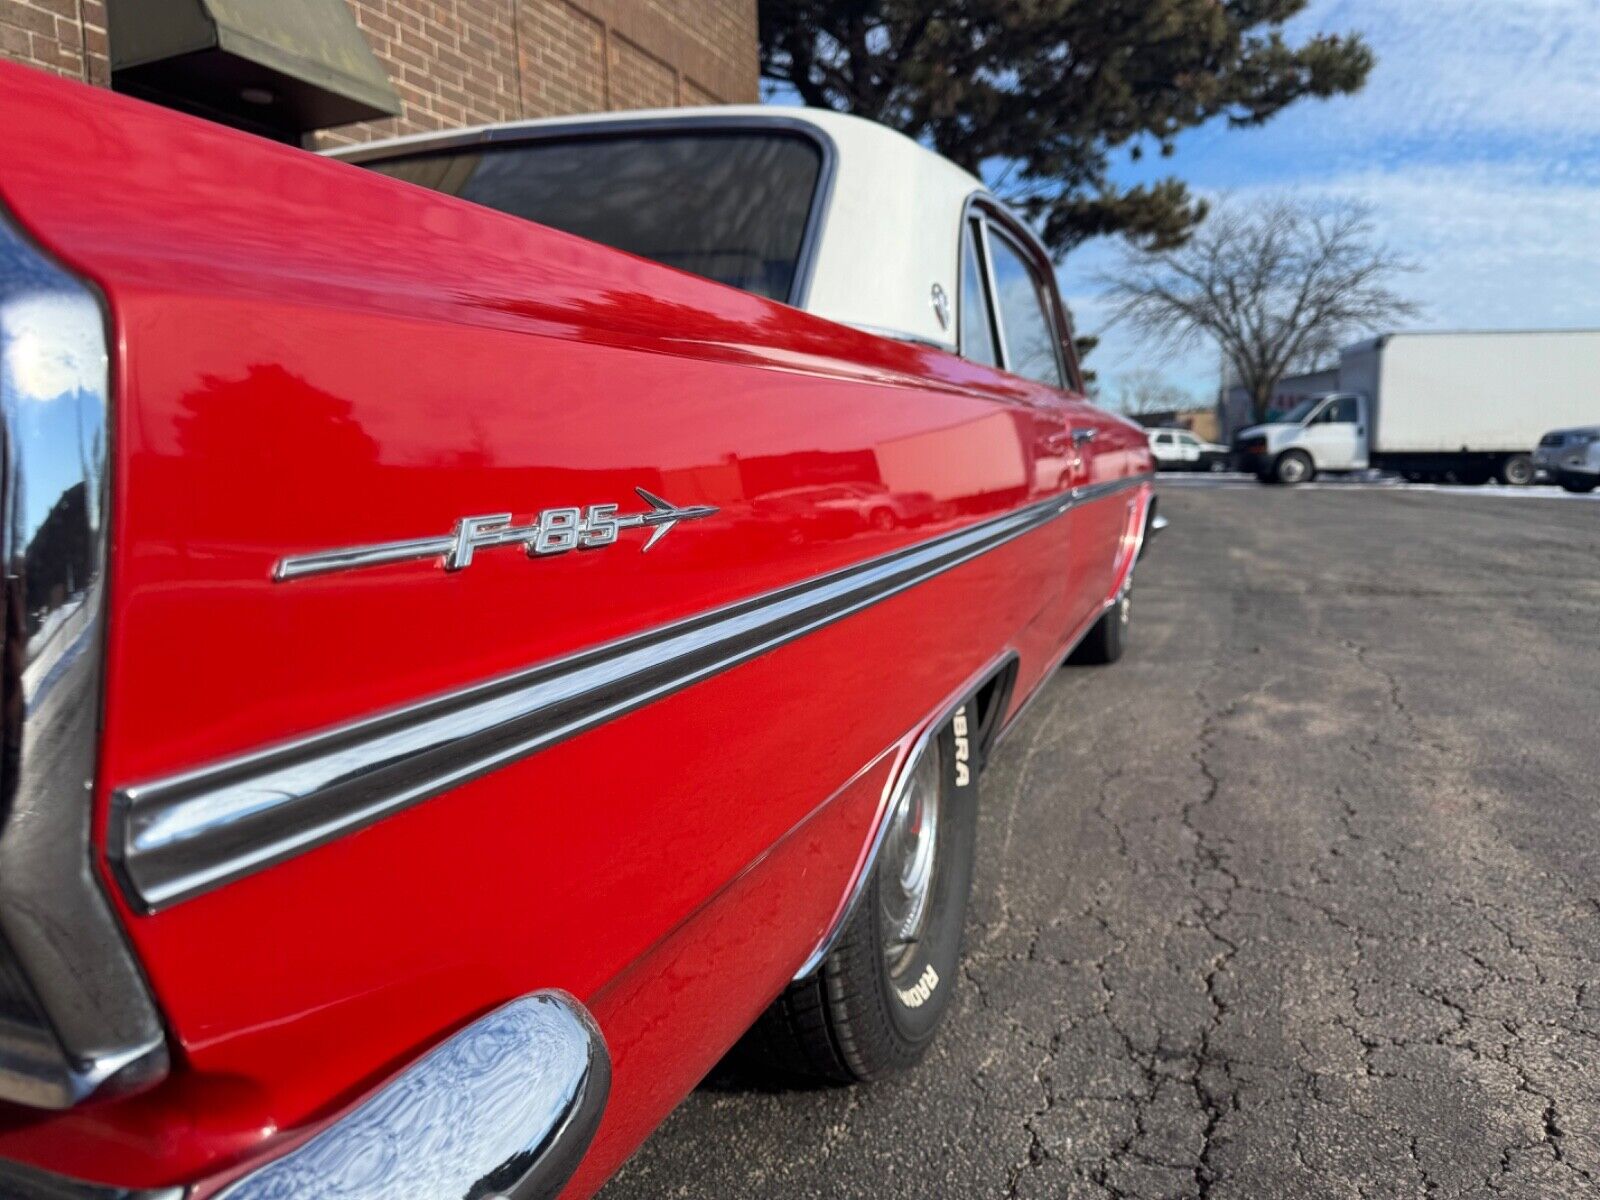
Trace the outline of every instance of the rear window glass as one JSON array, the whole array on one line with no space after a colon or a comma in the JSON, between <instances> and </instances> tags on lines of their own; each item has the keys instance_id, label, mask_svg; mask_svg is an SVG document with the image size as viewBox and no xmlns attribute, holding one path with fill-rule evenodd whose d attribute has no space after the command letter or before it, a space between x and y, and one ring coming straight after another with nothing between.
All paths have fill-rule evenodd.
<instances>
[{"instance_id":1,"label":"rear window glass","mask_svg":"<svg viewBox=\"0 0 1600 1200\"><path fill-rule=\"evenodd\" d=\"M389 175L512 214L773 299L791 299L809 218L822 168L821 150L809 139L787 133L697 132L567 139L431 153L359 164Z\"/></svg>"}]
</instances>

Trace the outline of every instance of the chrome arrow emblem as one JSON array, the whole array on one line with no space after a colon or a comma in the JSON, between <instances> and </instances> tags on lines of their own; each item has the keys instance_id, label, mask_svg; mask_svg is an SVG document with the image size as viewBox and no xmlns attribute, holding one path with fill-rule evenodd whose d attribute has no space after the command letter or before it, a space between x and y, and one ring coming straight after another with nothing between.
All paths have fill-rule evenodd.
<instances>
[{"instance_id":1,"label":"chrome arrow emblem","mask_svg":"<svg viewBox=\"0 0 1600 1200\"><path fill-rule=\"evenodd\" d=\"M678 521L699 519L713 515L719 510L712 506L693 506L686 508L679 508L642 488L635 487L636 493L651 506L651 511L618 518L618 527L646 526L653 530L642 549L646 553L673 528Z\"/></svg>"},{"instance_id":2,"label":"chrome arrow emblem","mask_svg":"<svg viewBox=\"0 0 1600 1200\"><path fill-rule=\"evenodd\" d=\"M617 543L620 530L649 527L651 533L641 550L647 552L681 521L697 520L717 514L718 508L708 505L680 507L638 486L634 490L649 507L644 511L618 515L618 504L547 508L526 524L513 524L510 512L460 517L448 535L352 547L283 558L274 567L273 580L286 581L337 571L419 559L439 558L448 572L470 567L477 550L510 545L522 546L530 557L552 556L574 550L597 549Z\"/></svg>"}]
</instances>

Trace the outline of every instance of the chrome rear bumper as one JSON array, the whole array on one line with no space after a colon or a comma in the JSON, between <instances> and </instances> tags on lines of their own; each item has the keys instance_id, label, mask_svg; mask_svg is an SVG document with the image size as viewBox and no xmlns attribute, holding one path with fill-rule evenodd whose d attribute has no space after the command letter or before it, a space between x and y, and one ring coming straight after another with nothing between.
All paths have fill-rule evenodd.
<instances>
[{"instance_id":1,"label":"chrome rear bumper","mask_svg":"<svg viewBox=\"0 0 1600 1200\"><path fill-rule=\"evenodd\" d=\"M552 1200L568 1182L596 1132L608 1097L611 1075L609 1054L597 1025L578 1001L562 991L540 991L507 1004L454 1035L319 1134L226 1187L215 1200L467 1200ZM130 1191L73 1181L9 1164L0 1164L0 1200L183 1200L184 1188Z\"/></svg>"}]
</instances>

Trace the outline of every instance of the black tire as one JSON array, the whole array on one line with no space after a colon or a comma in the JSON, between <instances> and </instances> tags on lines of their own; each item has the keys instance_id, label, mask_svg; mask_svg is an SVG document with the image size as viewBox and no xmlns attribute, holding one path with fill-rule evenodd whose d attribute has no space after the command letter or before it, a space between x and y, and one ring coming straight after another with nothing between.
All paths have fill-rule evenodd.
<instances>
[{"instance_id":1,"label":"black tire","mask_svg":"<svg viewBox=\"0 0 1600 1200\"><path fill-rule=\"evenodd\" d=\"M975 861L977 821L977 776L970 758L975 723L969 701L929 743L937 752L940 783L938 826L923 934L892 966L882 907L895 865L885 856L877 863L838 940L815 973L787 987L742 1039L734 1057L743 1069L780 1081L847 1084L877 1080L912 1068L929 1049L950 1003L959 974L961 944Z\"/></svg>"},{"instance_id":2,"label":"black tire","mask_svg":"<svg viewBox=\"0 0 1600 1200\"><path fill-rule=\"evenodd\" d=\"M1537 469L1531 456L1527 454L1514 454L1509 456L1500 463L1495 475L1503 485L1509 486L1522 487L1533 485L1537 476Z\"/></svg>"},{"instance_id":3,"label":"black tire","mask_svg":"<svg viewBox=\"0 0 1600 1200\"><path fill-rule=\"evenodd\" d=\"M1561 479L1560 486L1567 492L1578 494L1587 494L1592 492L1600 485L1600 481L1579 481L1571 479Z\"/></svg>"},{"instance_id":4,"label":"black tire","mask_svg":"<svg viewBox=\"0 0 1600 1200\"><path fill-rule=\"evenodd\" d=\"M1106 610L1067 660L1075 665L1108 665L1119 661L1125 650L1127 633L1131 618L1131 587L1125 589L1115 602Z\"/></svg>"},{"instance_id":5,"label":"black tire","mask_svg":"<svg viewBox=\"0 0 1600 1200\"><path fill-rule=\"evenodd\" d=\"M1317 472L1313 461L1309 455L1300 450L1290 450L1281 455L1275 462L1273 470L1274 478L1278 483L1289 486L1312 482L1316 477Z\"/></svg>"}]
</instances>

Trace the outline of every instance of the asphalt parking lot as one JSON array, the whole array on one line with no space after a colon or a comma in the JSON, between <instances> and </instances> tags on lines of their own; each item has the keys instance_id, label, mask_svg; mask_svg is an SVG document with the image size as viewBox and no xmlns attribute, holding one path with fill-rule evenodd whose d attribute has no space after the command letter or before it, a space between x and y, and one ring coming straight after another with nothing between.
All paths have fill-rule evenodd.
<instances>
[{"instance_id":1,"label":"asphalt parking lot","mask_svg":"<svg viewBox=\"0 0 1600 1200\"><path fill-rule=\"evenodd\" d=\"M980 859L961 990L938 1048L911 1076L867 1088L775 1094L716 1075L647 1144L602 1197L1214 1197L1574 1197L1600 1194L1600 502L1463 490L1234 487L1224 481L1167 487L1162 501L1173 524L1140 571L1132 650L1116 668L1064 668L1003 747L984 782Z\"/></svg>"}]
</instances>

